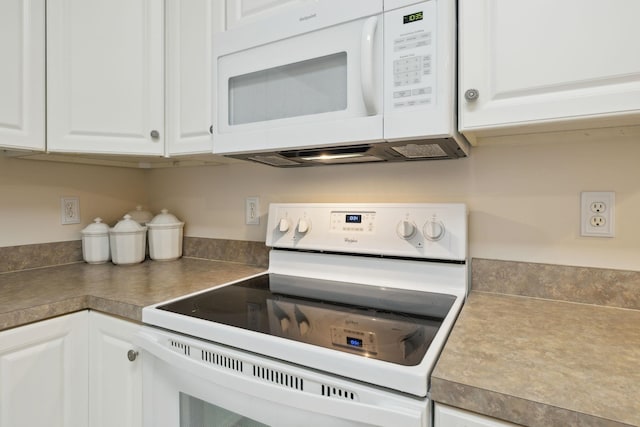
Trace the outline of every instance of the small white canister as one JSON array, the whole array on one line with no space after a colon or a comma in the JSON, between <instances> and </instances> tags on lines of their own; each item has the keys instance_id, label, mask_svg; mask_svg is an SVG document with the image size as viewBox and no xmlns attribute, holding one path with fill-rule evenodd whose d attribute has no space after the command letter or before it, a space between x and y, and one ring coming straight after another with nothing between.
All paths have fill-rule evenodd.
<instances>
[{"instance_id":1,"label":"small white canister","mask_svg":"<svg viewBox=\"0 0 640 427\"><path fill-rule=\"evenodd\" d=\"M82 248L84 261L90 264L100 264L108 262L111 258L110 255L109 228L107 224L102 223L102 219L98 217L94 219L93 223L89 225L81 231L82 239Z\"/></svg>"},{"instance_id":2,"label":"small white canister","mask_svg":"<svg viewBox=\"0 0 640 427\"><path fill-rule=\"evenodd\" d=\"M137 222L141 225L144 226L153 219L153 215L150 211L144 210L142 206L138 205L134 210L127 212L127 213L133 220Z\"/></svg>"},{"instance_id":3,"label":"small white canister","mask_svg":"<svg viewBox=\"0 0 640 427\"><path fill-rule=\"evenodd\" d=\"M182 247L184 222L179 221L173 214L168 213L168 209L162 209L160 214L156 215L147 225L149 232L149 251L151 259L161 261L165 261L176 260L182 256Z\"/></svg>"},{"instance_id":4,"label":"small white canister","mask_svg":"<svg viewBox=\"0 0 640 427\"><path fill-rule=\"evenodd\" d=\"M146 235L147 227L142 226L131 218L128 214L112 228L109 231L110 242L112 257L112 262L119 265L136 264L142 262L145 258Z\"/></svg>"}]
</instances>

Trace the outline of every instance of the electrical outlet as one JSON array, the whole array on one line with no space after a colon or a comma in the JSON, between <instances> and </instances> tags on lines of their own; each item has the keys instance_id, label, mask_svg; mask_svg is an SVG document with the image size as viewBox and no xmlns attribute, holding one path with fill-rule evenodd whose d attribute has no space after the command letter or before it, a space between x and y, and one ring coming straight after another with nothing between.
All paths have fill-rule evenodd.
<instances>
[{"instance_id":1,"label":"electrical outlet","mask_svg":"<svg viewBox=\"0 0 640 427\"><path fill-rule=\"evenodd\" d=\"M259 197L255 196L256 197L247 197L245 201L245 223L248 225L259 225Z\"/></svg>"},{"instance_id":2,"label":"electrical outlet","mask_svg":"<svg viewBox=\"0 0 640 427\"><path fill-rule=\"evenodd\" d=\"M61 197L61 225L74 224L78 224L81 222L80 219L79 198L75 197Z\"/></svg>"},{"instance_id":3,"label":"electrical outlet","mask_svg":"<svg viewBox=\"0 0 640 427\"><path fill-rule=\"evenodd\" d=\"M593 237L614 237L614 228L615 192L581 192L581 235Z\"/></svg>"}]
</instances>

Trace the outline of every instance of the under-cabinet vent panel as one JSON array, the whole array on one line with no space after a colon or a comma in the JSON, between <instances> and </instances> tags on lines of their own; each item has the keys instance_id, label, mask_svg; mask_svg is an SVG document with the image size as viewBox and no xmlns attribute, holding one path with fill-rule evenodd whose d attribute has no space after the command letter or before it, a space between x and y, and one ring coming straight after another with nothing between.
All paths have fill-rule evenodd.
<instances>
[{"instance_id":1,"label":"under-cabinet vent panel","mask_svg":"<svg viewBox=\"0 0 640 427\"><path fill-rule=\"evenodd\" d=\"M262 380L268 382L304 392L304 382L303 378L288 374L274 369L266 368L257 365L253 365L253 376Z\"/></svg>"},{"instance_id":2,"label":"under-cabinet vent panel","mask_svg":"<svg viewBox=\"0 0 640 427\"><path fill-rule=\"evenodd\" d=\"M171 347L176 351L183 353L185 355L190 356L191 354L191 347L187 344L182 343L178 341L172 340L169 341Z\"/></svg>"},{"instance_id":3,"label":"under-cabinet vent panel","mask_svg":"<svg viewBox=\"0 0 640 427\"><path fill-rule=\"evenodd\" d=\"M322 395L327 397L343 399L344 400L358 400L357 395L353 392L344 389L323 384L321 388L322 388Z\"/></svg>"},{"instance_id":4,"label":"under-cabinet vent panel","mask_svg":"<svg viewBox=\"0 0 640 427\"><path fill-rule=\"evenodd\" d=\"M244 371L243 370L243 362L237 359L219 354L214 352L202 350L201 353L201 357L202 361L228 369L240 372Z\"/></svg>"}]
</instances>

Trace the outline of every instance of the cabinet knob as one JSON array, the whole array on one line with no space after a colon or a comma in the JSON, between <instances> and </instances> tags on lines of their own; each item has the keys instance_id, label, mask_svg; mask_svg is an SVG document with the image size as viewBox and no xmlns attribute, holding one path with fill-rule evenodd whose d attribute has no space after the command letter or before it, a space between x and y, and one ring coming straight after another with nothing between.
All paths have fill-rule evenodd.
<instances>
[{"instance_id":1,"label":"cabinet knob","mask_svg":"<svg viewBox=\"0 0 640 427\"><path fill-rule=\"evenodd\" d=\"M467 91L466 89L464 96L466 100L472 102L477 100L479 96L479 91L476 89L468 89Z\"/></svg>"},{"instance_id":2,"label":"cabinet knob","mask_svg":"<svg viewBox=\"0 0 640 427\"><path fill-rule=\"evenodd\" d=\"M156 139L160 137L160 135L159 131L155 130L152 130L150 133L151 138Z\"/></svg>"},{"instance_id":3,"label":"cabinet knob","mask_svg":"<svg viewBox=\"0 0 640 427\"><path fill-rule=\"evenodd\" d=\"M210 134L213 134L213 125L211 125L209 129Z\"/></svg>"},{"instance_id":4,"label":"cabinet knob","mask_svg":"<svg viewBox=\"0 0 640 427\"><path fill-rule=\"evenodd\" d=\"M129 350L127 353L127 356L128 360L132 362L135 361L139 353L137 351L133 350Z\"/></svg>"}]
</instances>

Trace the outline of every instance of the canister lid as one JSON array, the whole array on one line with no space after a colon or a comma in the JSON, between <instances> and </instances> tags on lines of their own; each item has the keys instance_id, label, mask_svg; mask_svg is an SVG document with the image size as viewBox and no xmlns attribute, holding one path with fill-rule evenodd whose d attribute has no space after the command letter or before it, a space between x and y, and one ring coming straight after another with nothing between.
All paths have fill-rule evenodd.
<instances>
[{"instance_id":1,"label":"canister lid","mask_svg":"<svg viewBox=\"0 0 640 427\"><path fill-rule=\"evenodd\" d=\"M127 216L128 215L135 221L144 226L153 219L153 215L150 211L144 210L142 206L138 205L135 210L127 212Z\"/></svg>"},{"instance_id":2,"label":"canister lid","mask_svg":"<svg viewBox=\"0 0 640 427\"><path fill-rule=\"evenodd\" d=\"M141 232L146 230L146 227L140 225L137 221L133 220L130 215L127 214L109 231L117 233L124 233Z\"/></svg>"},{"instance_id":3,"label":"canister lid","mask_svg":"<svg viewBox=\"0 0 640 427\"><path fill-rule=\"evenodd\" d=\"M95 218L93 223L90 224L81 231L81 235L104 235L108 234L109 228L107 224L102 223L102 218L98 217Z\"/></svg>"},{"instance_id":4,"label":"canister lid","mask_svg":"<svg viewBox=\"0 0 640 427\"><path fill-rule=\"evenodd\" d=\"M158 227L176 227L184 225L184 222L181 222L177 217L170 213L169 213L167 209L162 209L160 214L156 215L147 225L151 228Z\"/></svg>"}]
</instances>

